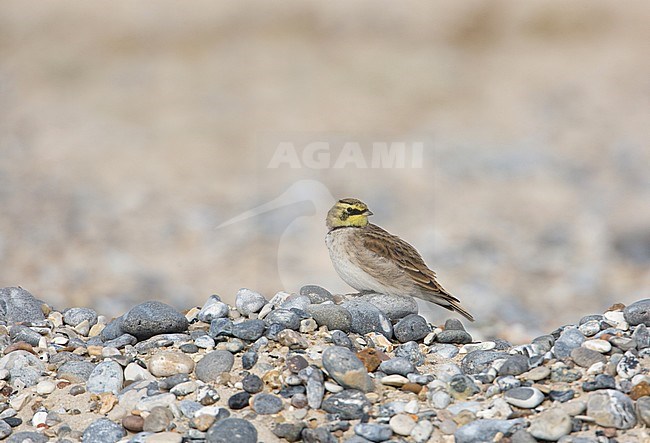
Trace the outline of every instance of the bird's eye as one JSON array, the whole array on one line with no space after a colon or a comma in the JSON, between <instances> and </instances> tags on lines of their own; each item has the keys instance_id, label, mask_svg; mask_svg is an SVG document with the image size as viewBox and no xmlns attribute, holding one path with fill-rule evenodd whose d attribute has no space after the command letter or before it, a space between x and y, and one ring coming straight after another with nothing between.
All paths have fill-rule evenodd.
<instances>
[{"instance_id":1,"label":"bird's eye","mask_svg":"<svg viewBox=\"0 0 650 443\"><path fill-rule=\"evenodd\" d=\"M346 210L347 214L352 214L353 210L351 207L347 207Z\"/></svg>"}]
</instances>

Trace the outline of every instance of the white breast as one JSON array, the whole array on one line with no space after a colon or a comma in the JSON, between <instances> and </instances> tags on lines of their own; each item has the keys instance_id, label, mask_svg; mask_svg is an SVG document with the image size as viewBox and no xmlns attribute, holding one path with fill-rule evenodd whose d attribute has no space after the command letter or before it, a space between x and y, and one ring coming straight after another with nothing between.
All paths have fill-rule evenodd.
<instances>
[{"instance_id":1,"label":"white breast","mask_svg":"<svg viewBox=\"0 0 650 443\"><path fill-rule=\"evenodd\" d=\"M328 233L326 237L326 242L333 265L336 271L345 282L358 291L368 291L385 292L385 286L381 284L373 277L367 273L352 259L352 254L348 253L347 246L351 243L345 238L350 235L354 235L354 228L340 228Z\"/></svg>"}]
</instances>

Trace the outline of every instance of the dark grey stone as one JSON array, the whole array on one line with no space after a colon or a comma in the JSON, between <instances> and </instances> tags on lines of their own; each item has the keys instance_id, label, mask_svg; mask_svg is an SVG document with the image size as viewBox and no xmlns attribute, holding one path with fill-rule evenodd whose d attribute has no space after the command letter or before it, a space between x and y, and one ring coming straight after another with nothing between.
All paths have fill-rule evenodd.
<instances>
[{"instance_id":1,"label":"dark grey stone","mask_svg":"<svg viewBox=\"0 0 650 443\"><path fill-rule=\"evenodd\" d=\"M261 393L253 397L252 406L256 413L262 415L266 415L275 414L279 412L283 409L283 404L282 399L273 394Z\"/></svg>"},{"instance_id":2,"label":"dark grey stone","mask_svg":"<svg viewBox=\"0 0 650 443\"><path fill-rule=\"evenodd\" d=\"M420 350L419 345L415 341L411 341L403 344L397 347L395 351L395 356L405 358L416 366L421 366L425 361L425 356Z\"/></svg>"},{"instance_id":3,"label":"dark grey stone","mask_svg":"<svg viewBox=\"0 0 650 443\"><path fill-rule=\"evenodd\" d=\"M555 338L551 335L543 335L533 339L531 343L538 345L543 353L549 352L552 348L555 342Z\"/></svg>"},{"instance_id":4,"label":"dark grey stone","mask_svg":"<svg viewBox=\"0 0 650 443\"><path fill-rule=\"evenodd\" d=\"M582 347L578 347L573 349L570 354L571 358L577 365L585 368L589 368L591 366L596 363L606 363L607 361L606 357L602 354L596 351Z\"/></svg>"},{"instance_id":5,"label":"dark grey stone","mask_svg":"<svg viewBox=\"0 0 650 443\"><path fill-rule=\"evenodd\" d=\"M37 332L27 326L16 324L11 326L10 333L10 338L13 343L16 343L21 341L26 342L33 346L38 346L40 340L42 336Z\"/></svg>"},{"instance_id":6,"label":"dark grey stone","mask_svg":"<svg viewBox=\"0 0 650 443\"><path fill-rule=\"evenodd\" d=\"M228 408L235 410L239 410L244 408L248 406L250 401L251 395L247 392L238 392L230 397L228 400Z\"/></svg>"},{"instance_id":7,"label":"dark grey stone","mask_svg":"<svg viewBox=\"0 0 650 443\"><path fill-rule=\"evenodd\" d=\"M559 390L551 390L548 394L550 400L554 401L565 402L573 399L575 395L575 391L571 389L561 391Z\"/></svg>"},{"instance_id":8,"label":"dark grey stone","mask_svg":"<svg viewBox=\"0 0 650 443\"><path fill-rule=\"evenodd\" d=\"M108 347L114 347L120 349L128 345L133 345L137 342L137 338L130 334L125 333L112 340L109 340L103 343L103 346Z\"/></svg>"},{"instance_id":9,"label":"dark grey stone","mask_svg":"<svg viewBox=\"0 0 650 443\"><path fill-rule=\"evenodd\" d=\"M393 432L390 426L385 424L365 423L360 423L354 426L354 433L368 440L374 442L380 442L385 441L390 439L393 433Z\"/></svg>"},{"instance_id":10,"label":"dark grey stone","mask_svg":"<svg viewBox=\"0 0 650 443\"><path fill-rule=\"evenodd\" d=\"M426 320L422 316L415 314L409 314L403 318L394 326L394 330L393 332L396 339L402 343L413 341L418 341L422 339L431 332L431 330Z\"/></svg>"},{"instance_id":11,"label":"dark grey stone","mask_svg":"<svg viewBox=\"0 0 650 443\"><path fill-rule=\"evenodd\" d=\"M95 364L85 361L70 360L60 366L57 372L57 378L64 379L75 383L86 382L90 376L95 367Z\"/></svg>"},{"instance_id":12,"label":"dark grey stone","mask_svg":"<svg viewBox=\"0 0 650 443\"><path fill-rule=\"evenodd\" d=\"M387 318L394 322L409 315L418 313L418 306L414 298L409 296L394 296L376 293L370 293L358 297L358 300L364 301L370 303L375 306L386 315Z\"/></svg>"},{"instance_id":13,"label":"dark grey stone","mask_svg":"<svg viewBox=\"0 0 650 443\"><path fill-rule=\"evenodd\" d=\"M516 354L509 357L503 364L500 368L498 372L499 375L519 375L525 372L529 369L529 359L525 356L520 354Z\"/></svg>"},{"instance_id":14,"label":"dark grey stone","mask_svg":"<svg viewBox=\"0 0 650 443\"><path fill-rule=\"evenodd\" d=\"M262 391L264 387L264 383L259 376L252 374L248 374L242 381L242 386L245 391L249 393L254 394L258 393Z\"/></svg>"},{"instance_id":15,"label":"dark grey stone","mask_svg":"<svg viewBox=\"0 0 650 443\"><path fill-rule=\"evenodd\" d=\"M216 423L211 426L206 435L206 443L257 443L257 438L258 434L256 428L248 421L238 418L227 418L216 422Z\"/></svg>"},{"instance_id":16,"label":"dark grey stone","mask_svg":"<svg viewBox=\"0 0 650 443\"><path fill-rule=\"evenodd\" d=\"M37 322L46 320L42 309L43 302L37 299L30 293L24 289L19 287L6 287L0 289L0 320L5 321L9 324L24 322Z\"/></svg>"},{"instance_id":17,"label":"dark grey stone","mask_svg":"<svg viewBox=\"0 0 650 443\"><path fill-rule=\"evenodd\" d=\"M393 332L392 324L381 310L369 303L358 299L355 299L344 302L341 306L348 310L352 316L352 322L351 331L363 335L373 332L380 333L388 338L392 338Z\"/></svg>"},{"instance_id":18,"label":"dark grey stone","mask_svg":"<svg viewBox=\"0 0 650 443\"><path fill-rule=\"evenodd\" d=\"M508 435L514 431L516 427L523 427L524 423L523 419L502 420L490 419L478 419L459 428L454 435L457 443L484 443L493 440L497 433L501 433Z\"/></svg>"},{"instance_id":19,"label":"dark grey stone","mask_svg":"<svg viewBox=\"0 0 650 443\"><path fill-rule=\"evenodd\" d=\"M349 349L354 352L356 350L354 345L352 341L347 334L340 330L331 331L331 337L332 341L335 345L345 347Z\"/></svg>"},{"instance_id":20,"label":"dark grey stone","mask_svg":"<svg viewBox=\"0 0 650 443\"><path fill-rule=\"evenodd\" d=\"M636 325L643 324L646 326L650 326L650 297L633 303L624 308L624 317L627 322L631 325L635 326Z\"/></svg>"},{"instance_id":21,"label":"dark grey stone","mask_svg":"<svg viewBox=\"0 0 650 443\"><path fill-rule=\"evenodd\" d=\"M122 329L122 325L123 315L114 319L107 324L105 328L101 331L100 336L103 341L109 341L115 339L120 336L126 332Z\"/></svg>"},{"instance_id":22,"label":"dark grey stone","mask_svg":"<svg viewBox=\"0 0 650 443\"><path fill-rule=\"evenodd\" d=\"M296 422L290 423L284 422L286 423L276 423L272 430L272 431L277 437L282 438L290 442L298 442L301 438L301 433L303 429L307 426L305 422Z\"/></svg>"},{"instance_id":23,"label":"dark grey stone","mask_svg":"<svg viewBox=\"0 0 650 443\"><path fill-rule=\"evenodd\" d=\"M306 428L302 430L301 436L304 442L305 443L338 443L337 437L334 437L328 428L322 426L314 429Z\"/></svg>"},{"instance_id":24,"label":"dark grey stone","mask_svg":"<svg viewBox=\"0 0 650 443\"><path fill-rule=\"evenodd\" d=\"M333 297L331 293L327 290L319 286L315 285L305 285L299 290L300 295L304 295L309 297L312 304L318 304L323 303L329 301L333 301Z\"/></svg>"},{"instance_id":25,"label":"dark grey stone","mask_svg":"<svg viewBox=\"0 0 650 443\"><path fill-rule=\"evenodd\" d=\"M262 320L255 319L253 320L248 320L238 323L237 323L232 326L232 335L243 340L250 341L254 341L258 339L263 336L266 326L265 322Z\"/></svg>"},{"instance_id":26,"label":"dark grey stone","mask_svg":"<svg viewBox=\"0 0 650 443\"><path fill-rule=\"evenodd\" d=\"M440 343L455 344L466 344L472 342L472 337L468 332L461 330L443 330L436 335L435 340Z\"/></svg>"},{"instance_id":27,"label":"dark grey stone","mask_svg":"<svg viewBox=\"0 0 650 443\"><path fill-rule=\"evenodd\" d=\"M569 357L573 349L580 347L586 338L576 327L567 327L561 334L559 338L555 341L554 348L554 353L557 358L560 359Z\"/></svg>"},{"instance_id":28,"label":"dark grey stone","mask_svg":"<svg viewBox=\"0 0 650 443\"><path fill-rule=\"evenodd\" d=\"M117 424L106 418L101 418L94 421L84 430L82 438L82 443L108 443L117 442L126 435L126 431L121 425Z\"/></svg>"},{"instance_id":29,"label":"dark grey stone","mask_svg":"<svg viewBox=\"0 0 650 443\"><path fill-rule=\"evenodd\" d=\"M363 393L361 391L353 390L345 390L341 392L330 396L322 402L322 409L331 414L336 414L341 420L354 420L359 419L367 412L370 407L370 403Z\"/></svg>"},{"instance_id":30,"label":"dark grey stone","mask_svg":"<svg viewBox=\"0 0 650 443\"><path fill-rule=\"evenodd\" d=\"M616 389L616 382L615 378L609 375L605 374L597 374L593 382L583 382L582 387L583 391L588 392L604 389Z\"/></svg>"},{"instance_id":31,"label":"dark grey stone","mask_svg":"<svg viewBox=\"0 0 650 443\"><path fill-rule=\"evenodd\" d=\"M230 371L234 363L234 357L230 352L222 350L216 350L207 354L197 363L194 371L197 378L204 382L216 381L219 377L221 373Z\"/></svg>"},{"instance_id":32,"label":"dark grey stone","mask_svg":"<svg viewBox=\"0 0 650 443\"><path fill-rule=\"evenodd\" d=\"M260 294L245 288L241 288L236 294L235 305L238 311L245 316L250 316L250 314L259 312L267 302L265 298Z\"/></svg>"},{"instance_id":33,"label":"dark grey stone","mask_svg":"<svg viewBox=\"0 0 650 443\"><path fill-rule=\"evenodd\" d=\"M642 350L650 347L650 332L644 324L640 324L635 327L633 332L632 337L637 344L637 349Z\"/></svg>"},{"instance_id":34,"label":"dark grey stone","mask_svg":"<svg viewBox=\"0 0 650 443\"><path fill-rule=\"evenodd\" d=\"M252 351L249 350L242 355L242 366L244 370L249 370L253 368L257 362L258 358L258 354L256 352Z\"/></svg>"},{"instance_id":35,"label":"dark grey stone","mask_svg":"<svg viewBox=\"0 0 650 443\"><path fill-rule=\"evenodd\" d=\"M136 306L129 310L123 317L121 326L124 331L142 340L159 334L174 333L186 331L188 326L188 322L184 315L172 307L164 303L157 301L147 301Z\"/></svg>"},{"instance_id":36,"label":"dark grey stone","mask_svg":"<svg viewBox=\"0 0 650 443\"><path fill-rule=\"evenodd\" d=\"M219 318L211 321L209 330L208 335L214 339L218 339L219 337L223 337L232 336L233 327L233 323L230 319L226 318Z\"/></svg>"},{"instance_id":37,"label":"dark grey stone","mask_svg":"<svg viewBox=\"0 0 650 443\"><path fill-rule=\"evenodd\" d=\"M312 304L305 309L309 313L319 326L326 326L330 331L339 330L349 332L352 325L352 316L349 311L342 306L331 304Z\"/></svg>"},{"instance_id":38,"label":"dark grey stone","mask_svg":"<svg viewBox=\"0 0 650 443\"><path fill-rule=\"evenodd\" d=\"M39 432L26 431L22 431L11 435L7 438L6 443L23 443L27 442L34 443L46 443L50 440L47 436Z\"/></svg>"}]
</instances>

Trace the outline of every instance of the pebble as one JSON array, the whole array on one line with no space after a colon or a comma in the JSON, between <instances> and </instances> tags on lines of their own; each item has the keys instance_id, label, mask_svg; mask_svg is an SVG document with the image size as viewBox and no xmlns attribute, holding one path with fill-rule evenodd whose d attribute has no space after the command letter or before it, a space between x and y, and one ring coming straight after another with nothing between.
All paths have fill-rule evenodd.
<instances>
[{"instance_id":1,"label":"pebble","mask_svg":"<svg viewBox=\"0 0 650 443\"><path fill-rule=\"evenodd\" d=\"M273 324L277 324L281 325L283 329L290 329L296 331L300 328L300 318L294 311L283 309L277 309L270 312L264 319L267 326L269 326Z\"/></svg>"},{"instance_id":2,"label":"pebble","mask_svg":"<svg viewBox=\"0 0 650 443\"><path fill-rule=\"evenodd\" d=\"M39 382L36 386L36 392L40 395L48 395L55 391L56 387L55 383L49 380L44 380Z\"/></svg>"},{"instance_id":3,"label":"pebble","mask_svg":"<svg viewBox=\"0 0 650 443\"><path fill-rule=\"evenodd\" d=\"M0 305L3 309L0 309L0 319L10 324L25 322L37 322L46 320L42 308L43 302L37 299L30 293L24 289L19 287L6 287L0 289Z\"/></svg>"},{"instance_id":4,"label":"pebble","mask_svg":"<svg viewBox=\"0 0 650 443\"><path fill-rule=\"evenodd\" d=\"M390 439L393 433L391 426L383 424L365 423L360 423L354 426L354 430L355 434L367 440L374 442L382 442Z\"/></svg>"},{"instance_id":5,"label":"pebble","mask_svg":"<svg viewBox=\"0 0 650 443\"><path fill-rule=\"evenodd\" d=\"M566 402L574 398L575 394L575 391L571 389L565 390L551 390L548 394L550 401L558 401L562 403Z\"/></svg>"},{"instance_id":6,"label":"pebble","mask_svg":"<svg viewBox=\"0 0 650 443\"><path fill-rule=\"evenodd\" d=\"M520 426L524 423L522 419L503 420L491 419L478 419L462 426L454 433L455 443L482 443L494 441L497 434L508 434L516 426Z\"/></svg>"},{"instance_id":7,"label":"pebble","mask_svg":"<svg viewBox=\"0 0 650 443\"><path fill-rule=\"evenodd\" d=\"M306 349L310 346L307 340L303 335L296 331L289 329L284 329L277 334L277 340L281 345L286 346L290 349Z\"/></svg>"},{"instance_id":8,"label":"pebble","mask_svg":"<svg viewBox=\"0 0 650 443\"><path fill-rule=\"evenodd\" d=\"M403 436L409 436L415 427L416 423L412 416L408 414L397 414L390 418L389 425L390 427L395 434Z\"/></svg>"},{"instance_id":9,"label":"pebble","mask_svg":"<svg viewBox=\"0 0 650 443\"><path fill-rule=\"evenodd\" d=\"M428 420L420 420L412 430L410 435L416 443L424 443L428 441L430 437L433 432L434 427L432 422Z\"/></svg>"},{"instance_id":10,"label":"pebble","mask_svg":"<svg viewBox=\"0 0 650 443\"><path fill-rule=\"evenodd\" d=\"M503 364L499 367L498 374L501 375L519 375L525 373L529 368L529 359L525 356L520 354L516 354L507 358Z\"/></svg>"},{"instance_id":11,"label":"pebble","mask_svg":"<svg viewBox=\"0 0 650 443\"><path fill-rule=\"evenodd\" d=\"M333 414L337 414L341 420L356 420L361 418L366 413L370 406L370 403L362 392L354 390L345 390L343 392L329 396L322 403L321 408L327 412Z\"/></svg>"},{"instance_id":12,"label":"pebble","mask_svg":"<svg viewBox=\"0 0 650 443\"><path fill-rule=\"evenodd\" d=\"M650 297L633 303L624 308L623 312L626 322L633 326L643 324L646 326L650 326Z\"/></svg>"},{"instance_id":13,"label":"pebble","mask_svg":"<svg viewBox=\"0 0 650 443\"><path fill-rule=\"evenodd\" d=\"M591 337L597 334L601 329L600 324L600 320L591 320L579 325L578 329L581 333L587 337Z\"/></svg>"},{"instance_id":14,"label":"pebble","mask_svg":"<svg viewBox=\"0 0 650 443\"><path fill-rule=\"evenodd\" d=\"M650 426L650 396L645 396L638 399L636 403L637 410L638 412L638 416L645 426Z\"/></svg>"},{"instance_id":15,"label":"pebble","mask_svg":"<svg viewBox=\"0 0 650 443\"><path fill-rule=\"evenodd\" d=\"M552 408L542 412L531 420L531 424L527 431L534 437L541 440L556 441L560 439L561 437L570 433L572 429L571 417L565 412L558 408Z\"/></svg>"},{"instance_id":16,"label":"pebble","mask_svg":"<svg viewBox=\"0 0 650 443\"><path fill-rule=\"evenodd\" d=\"M467 332L463 330L452 329L448 330L447 329L440 332L436 335L436 341L440 343L455 344L464 344L471 343L472 339L471 335Z\"/></svg>"},{"instance_id":17,"label":"pebble","mask_svg":"<svg viewBox=\"0 0 650 443\"><path fill-rule=\"evenodd\" d=\"M613 389L607 389L590 393L587 402L587 414L594 419L597 424L604 427L612 427L618 429L629 429L636 425L636 417L632 400L626 395Z\"/></svg>"},{"instance_id":18,"label":"pebble","mask_svg":"<svg viewBox=\"0 0 650 443\"><path fill-rule=\"evenodd\" d=\"M409 315L413 315L418 313L418 306L414 298L409 296L396 296L374 293L369 293L358 297L357 300L367 302L377 307L390 320L394 322Z\"/></svg>"},{"instance_id":19,"label":"pebble","mask_svg":"<svg viewBox=\"0 0 650 443\"><path fill-rule=\"evenodd\" d=\"M530 409L536 407L544 401L544 394L539 389L531 387L519 387L508 390L504 395L504 399L510 404L521 408Z\"/></svg>"},{"instance_id":20,"label":"pebble","mask_svg":"<svg viewBox=\"0 0 650 443\"><path fill-rule=\"evenodd\" d=\"M582 347L598 352L602 354L605 354L611 351L612 345L608 341L600 339L591 339L593 340L588 340L582 343Z\"/></svg>"},{"instance_id":21,"label":"pebble","mask_svg":"<svg viewBox=\"0 0 650 443\"><path fill-rule=\"evenodd\" d=\"M638 358L632 353L628 351L624 355L616 365L616 372L620 377L625 379L629 379L640 373L642 369L642 366Z\"/></svg>"},{"instance_id":22,"label":"pebble","mask_svg":"<svg viewBox=\"0 0 650 443\"><path fill-rule=\"evenodd\" d=\"M352 325L352 314L346 309L343 306L331 304L312 304L307 307L306 310L313 318L319 326L326 326L330 331L339 330L345 332L350 332Z\"/></svg>"},{"instance_id":23,"label":"pebble","mask_svg":"<svg viewBox=\"0 0 650 443\"><path fill-rule=\"evenodd\" d=\"M569 357L573 349L580 347L585 340L585 336L575 327L568 327L561 333L560 337L556 340L553 348L555 356L560 359Z\"/></svg>"},{"instance_id":24,"label":"pebble","mask_svg":"<svg viewBox=\"0 0 650 443\"><path fill-rule=\"evenodd\" d=\"M292 295L285 300L285 301L280 304L279 308L288 310L295 309L304 311L311 303L311 301L309 297L305 295L300 295L292 294Z\"/></svg>"},{"instance_id":25,"label":"pebble","mask_svg":"<svg viewBox=\"0 0 650 443\"><path fill-rule=\"evenodd\" d=\"M242 388L247 392L253 394L261 392L264 388L264 384L261 378L253 374L248 374L242 381Z\"/></svg>"},{"instance_id":26,"label":"pebble","mask_svg":"<svg viewBox=\"0 0 650 443\"><path fill-rule=\"evenodd\" d=\"M445 359L451 359L455 357L455 356L459 354L459 348L452 344L434 344L429 347L430 352L439 356ZM472 352L471 350L467 352Z\"/></svg>"},{"instance_id":27,"label":"pebble","mask_svg":"<svg viewBox=\"0 0 650 443\"><path fill-rule=\"evenodd\" d=\"M357 389L367 393L374 388L372 380L369 376L363 362L352 352L346 348L337 346L333 346L326 349L323 353L322 360L323 368L342 386L351 389Z\"/></svg>"},{"instance_id":28,"label":"pebble","mask_svg":"<svg viewBox=\"0 0 650 443\"><path fill-rule=\"evenodd\" d=\"M249 316L252 314L258 313L267 302L263 295L249 289L243 288L237 292L235 299L235 305L237 310L244 316Z\"/></svg>"},{"instance_id":29,"label":"pebble","mask_svg":"<svg viewBox=\"0 0 650 443\"><path fill-rule=\"evenodd\" d=\"M522 377L526 380L535 381L540 381L546 379L551 374L551 370L545 366L538 366L523 374L522 373Z\"/></svg>"},{"instance_id":30,"label":"pebble","mask_svg":"<svg viewBox=\"0 0 650 443\"><path fill-rule=\"evenodd\" d=\"M144 426L144 418L138 415L126 415L122 420L122 426L127 430L131 432L137 433L142 431Z\"/></svg>"},{"instance_id":31,"label":"pebble","mask_svg":"<svg viewBox=\"0 0 650 443\"><path fill-rule=\"evenodd\" d=\"M213 424L207 432L205 437L206 443L257 443L258 435L256 428L248 421L238 418L225 418L227 419L220 420Z\"/></svg>"},{"instance_id":32,"label":"pebble","mask_svg":"<svg viewBox=\"0 0 650 443\"><path fill-rule=\"evenodd\" d=\"M236 323L232 326L232 335L242 340L251 341L255 341L263 336L266 327L266 323L262 320L256 319L251 320L247 320L242 322Z\"/></svg>"},{"instance_id":33,"label":"pebble","mask_svg":"<svg viewBox=\"0 0 650 443\"><path fill-rule=\"evenodd\" d=\"M418 344L414 341L411 341L398 346L394 353L396 357L402 357L407 359L413 363L416 367L424 364L425 360L425 356L421 351Z\"/></svg>"},{"instance_id":34,"label":"pebble","mask_svg":"<svg viewBox=\"0 0 650 443\"><path fill-rule=\"evenodd\" d=\"M173 414L168 408L159 406L151 409L150 413L145 417L143 425L143 431L146 432L153 432L153 433L165 431L170 424L173 418Z\"/></svg>"},{"instance_id":35,"label":"pebble","mask_svg":"<svg viewBox=\"0 0 650 443\"><path fill-rule=\"evenodd\" d=\"M153 356L148 363L148 369L151 374L157 377L166 377L177 374L190 374L194 370L195 364L193 360L182 352L168 351L164 351Z\"/></svg>"},{"instance_id":36,"label":"pebble","mask_svg":"<svg viewBox=\"0 0 650 443\"><path fill-rule=\"evenodd\" d=\"M229 311L228 305L222 302L219 296L215 295L211 295L200 310L197 315L198 320L207 323L211 323L211 321L215 319L228 317Z\"/></svg>"},{"instance_id":37,"label":"pebble","mask_svg":"<svg viewBox=\"0 0 650 443\"><path fill-rule=\"evenodd\" d=\"M389 375L398 374L406 377L407 375L416 371L415 367L409 360L400 357L396 357L382 362L379 367L379 370Z\"/></svg>"},{"instance_id":38,"label":"pebble","mask_svg":"<svg viewBox=\"0 0 650 443\"><path fill-rule=\"evenodd\" d=\"M207 354L196 364L194 372L198 379L204 382L215 382L223 372L229 372L232 368L234 364L234 358L233 354L227 351L217 350Z\"/></svg>"},{"instance_id":39,"label":"pebble","mask_svg":"<svg viewBox=\"0 0 650 443\"><path fill-rule=\"evenodd\" d=\"M82 439L83 443L109 443L116 442L125 436L126 433L123 427L106 418L100 418L92 422L84 431Z\"/></svg>"},{"instance_id":40,"label":"pebble","mask_svg":"<svg viewBox=\"0 0 650 443\"><path fill-rule=\"evenodd\" d=\"M495 360L508 358L510 356L504 352L494 351L474 351L469 353L462 359L461 366L464 373L469 374L477 374L489 368Z\"/></svg>"},{"instance_id":41,"label":"pebble","mask_svg":"<svg viewBox=\"0 0 650 443\"><path fill-rule=\"evenodd\" d=\"M358 334L363 335L373 332L382 334L388 338L392 338L393 330L391 323L382 311L372 304L358 299L352 299L341 304L351 314L352 318L352 322L350 330Z\"/></svg>"},{"instance_id":42,"label":"pebble","mask_svg":"<svg viewBox=\"0 0 650 443\"><path fill-rule=\"evenodd\" d=\"M573 348L570 354L572 360L579 366L584 368L588 368L597 363L601 363L605 364L607 360L603 354L597 351L589 349L584 346Z\"/></svg>"},{"instance_id":43,"label":"pebble","mask_svg":"<svg viewBox=\"0 0 650 443\"><path fill-rule=\"evenodd\" d=\"M187 330L188 322L185 316L172 307L164 303L157 301L147 301L132 308L122 316L121 329L141 340L161 334L182 332Z\"/></svg>"},{"instance_id":44,"label":"pebble","mask_svg":"<svg viewBox=\"0 0 650 443\"><path fill-rule=\"evenodd\" d=\"M279 412L283 409L283 404L282 399L272 394L261 393L253 397L252 406L256 413L263 415L275 414Z\"/></svg>"},{"instance_id":45,"label":"pebble","mask_svg":"<svg viewBox=\"0 0 650 443\"><path fill-rule=\"evenodd\" d=\"M251 396L248 392L240 392L231 396L228 400L228 407L234 410L242 409L248 406Z\"/></svg>"},{"instance_id":46,"label":"pebble","mask_svg":"<svg viewBox=\"0 0 650 443\"><path fill-rule=\"evenodd\" d=\"M24 325L16 324L11 327L10 332L10 338L13 343L25 342L35 347L39 345L40 340L42 336L34 330ZM9 353L8 351L5 351L5 355Z\"/></svg>"},{"instance_id":47,"label":"pebble","mask_svg":"<svg viewBox=\"0 0 650 443\"><path fill-rule=\"evenodd\" d=\"M582 387L583 391L588 392L604 389L616 389L616 383L615 378L611 376L606 374L597 374L594 381L588 382L583 382Z\"/></svg>"},{"instance_id":48,"label":"pebble","mask_svg":"<svg viewBox=\"0 0 650 443\"><path fill-rule=\"evenodd\" d=\"M292 443L301 440L301 434L302 430L306 428L306 423L302 422L286 422L284 423L276 423L272 430L273 434L280 438L282 438Z\"/></svg>"},{"instance_id":49,"label":"pebble","mask_svg":"<svg viewBox=\"0 0 650 443\"><path fill-rule=\"evenodd\" d=\"M81 307L83 308L74 308L66 309L63 313L63 321L68 325L75 327L82 323L82 322L87 321L89 326L94 326L97 322L98 315L93 309L87 308Z\"/></svg>"},{"instance_id":50,"label":"pebble","mask_svg":"<svg viewBox=\"0 0 650 443\"><path fill-rule=\"evenodd\" d=\"M116 395L122 388L124 381L123 371L120 365L114 361L109 360L101 363L96 366L91 373L86 383L86 388L88 392L100 394L98 393L111 392Z\"/></svg>"},{"instance_id":51,"label":"pebble","mask_svg":"<svg viewBox=\"0 0 650 443\"><path fill-rule=\"evenodd\" d=\"M394 326L393 333L395 337L400 343L404 343L412 341L418 341L424 338L431 330L426 320L422 316L415 314L409 314L403 318Z\"/></svg>"},{"instance_id":52,"label":"pebble","mask_svg":"<svg viewBox=\"0 0 650 443\"><path fill-rule=\"evenodd\" d=\"M334 301L332 295L328 290L316 285L306 285L301 287L299 292L301 296L302 295L309 297L312 304L317 304Z\"/></svg>"}]
</instances>

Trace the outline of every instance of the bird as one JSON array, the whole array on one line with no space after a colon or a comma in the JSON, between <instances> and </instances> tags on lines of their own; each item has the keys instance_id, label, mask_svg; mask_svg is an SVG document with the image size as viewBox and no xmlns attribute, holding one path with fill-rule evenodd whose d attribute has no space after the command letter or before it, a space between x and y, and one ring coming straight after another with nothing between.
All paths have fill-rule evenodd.
<instances>
[{"instance_id":1,"label":"bird","mask_svg":"<svg viewBox=\"0 0 650 443\"><path fill-rule=\"evenodd\" d=\"M326 224L328 230L325 240L333 266L340 277L349 285L361 293L378 293L393 296L412 296L433 303L460 314L469 320L474 321L473 316L460 304L460 300L451 294L438 283L436 273L428 267L416 249L404 240L369 222L368 217L373 215L366 204L355 198L344 198L336 202L327 213Z\"/></svg>"}]
</instances>

